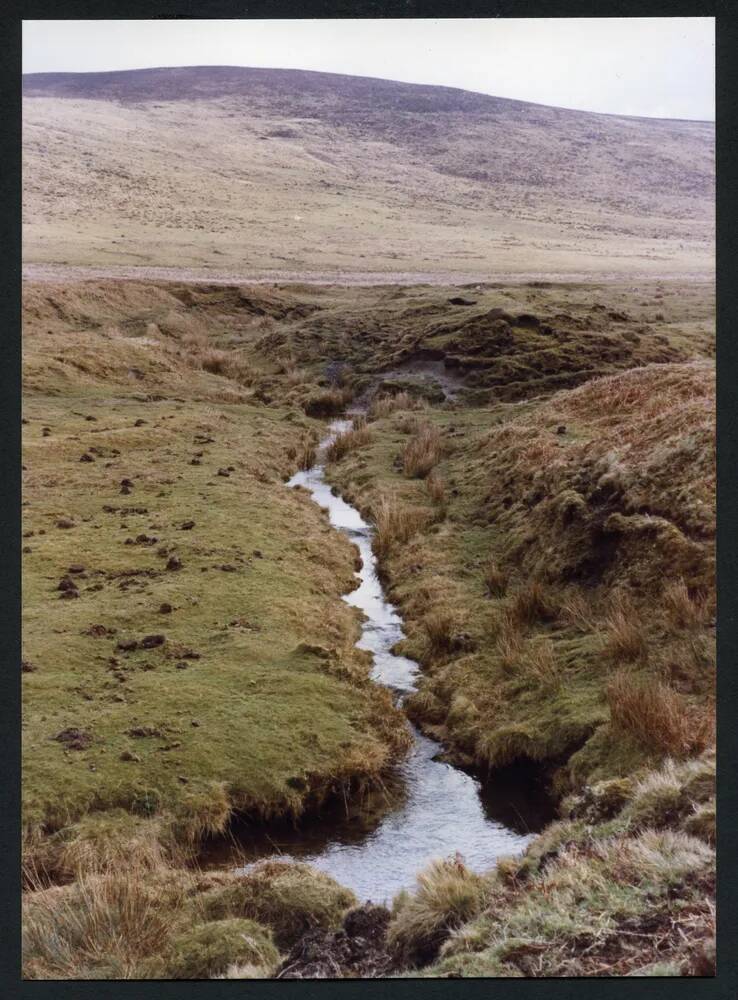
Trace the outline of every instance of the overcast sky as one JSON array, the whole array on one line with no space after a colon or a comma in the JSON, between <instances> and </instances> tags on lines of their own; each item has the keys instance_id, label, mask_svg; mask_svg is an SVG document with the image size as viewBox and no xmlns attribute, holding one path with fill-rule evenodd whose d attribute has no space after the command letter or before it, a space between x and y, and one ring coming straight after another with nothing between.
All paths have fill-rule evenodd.
<instances>
[{"instance_id":1,"label":"overcast sky","mask_svg":"<svg viewBox=\"0 0 738 1000\"><path fill-rule=\"evenodd\" d=\"M109 20L25 21L23 35L23 72L90 71L188 65L226 65L310 69L420 83L444 85L561 107L629 115L714 120L714 18L677 18L284 20Z\"/></svg>"}]
</instances>

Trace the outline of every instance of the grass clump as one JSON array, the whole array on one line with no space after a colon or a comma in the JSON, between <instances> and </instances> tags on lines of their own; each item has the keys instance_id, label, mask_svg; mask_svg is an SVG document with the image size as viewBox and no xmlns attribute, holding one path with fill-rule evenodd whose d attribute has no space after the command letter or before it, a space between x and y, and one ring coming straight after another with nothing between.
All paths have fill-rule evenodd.
<instances>
[{"instance_id":1,"label":"grass clump","mask_svg":"<svg viewBox=\"0 0 738 1000\"><path fill-rule=\"evenodd\" d=\"M670 620L678 629L689 630L699 629L705 625L709 619L710 615L706 599L702 596L693 596L683 578L666 585L664 590L663 597L666 610Z\"/></svg>"},{"instance_id":2,"label":"grass clump","mask_svg":"<svg viewBox=\"0 0 738 1000\"><path fill-rule=\"evenodd\" d=\"M25 979L126 979L144 976L144 963L169 945L174 915L184 910L186 903L185 888L179 879L168 877L165 882L140 868L132 866L126 871L85 877L68 886L51 888L25 895L23 907L23 970Z\"/></svg>"},{"instance_id":3,"label":"grass clump","mask_svg":"<svg viewBox=\"0 0 738 1000\"><path fill-rule=\"evenodd\" d=\"M457 639L459 624L459 617L455 610L446 605L439 605L428 612L423 619L423 625L428 640L429 654L433 659L453 652L457 645Z\"/></svg>"},{"instance_id":4,"label":"grass clump","mask_svg":"<svg viewBox=\"0 0 738 1000\"><path fill-rule=\"evenodd\" d=\"M551 593L540 580L533 579L515 593L510 608L511 619L521 628L526 628L541 622L551 620L556 614L556 606Z\"/></svg>"},{"instance_id":5,"label":"grass clump","mask_svg":"<svg viewBox=\"0 0 738 1000\"><path fill-rule=\"evenodd\" d=\"M307 416L321 418L339 416L354 396L349 388L330 388L312 394L303 402L303 408Z\"/></svg>"},{"instance_id":6,"label":"grass clump","mask_svg":"<svg viewBox=\"0 0 738 1000\"><path fill-rule=\"evenodd\" d=\"M397 547L403 545L418 531L428 525L430 518L429 511L424 508L411 507L381 496L374 506L373 513L375 528L373 543L373 550L380 560L387 558Z\"/></svg>"},{"instance_id":7,"label":"grass clump","mask_svg":"<svg viewBox=\"0 0 738 1000\"><path fill-rule=\"evenodd\" d=\"M685 945L701 946L714 935L714 908L705 893L714 876L714 852L708 845L681 832L645 830L635 836L621 835L599 840L587 837L582 829L573 842L565 840L526 877L492 878L486 890L485 904L476 919L448 938L436 963L424 971L424 976L473 975L539 977L625 975L650 961L683 961ZM674 888L680 887L681 899L674 900Z\"/></svg>"},{"instance_id":8,"label":"grass clump","mask_svg":"<svg viewBox=\"0 0 738 1000\"><path fill-rule=\"evenodd\" d=\"M65 879L98 873L124 872L132 867L141 872L156 871L165 861L167 855L161 823L155 820L141 818L121 809L88 814L53 838L53 862L45 872L49 877Z\"/></svg>"},{"instance_id":9,"label":"grass clump","mask_svg":"<svg viewBox=\"0 0 738 1000\"><path fill-rule=\"evenodd\" d=\"M679 757L706 749L714 735L714 717L709 711L689 704L683 696L653 676L640 677L627 671L619 671L612 679L607 688L607 697L613 728L629 734L641 743L662 753Z\"/></svg>"},{"instance_id":10,"label":"grass clump","mask_svg":"<svg viewBox=\"0 0 738 1000\"><path fill-rule=\"evenodd\" d=\"M317 928L327 930L337 928L347 910L356 904L355 895L331 877L305 864L275 860L260 863L246 874L235 877L224 886L212 890L205 895L202 902L205 914L211 919L221 919L228 916L248 917L270 927L279 946L287 949L305 932Z\"/></svg>"},{"instance_id":11,"label":"grass clump","mask_svg":"<svg viewBox=\"0 0 738 1000\"><path fill-rule=\"evenodd\" d=\"M648 654L648 647L644 623L631 601L619 596L613 599L611 610L606 620L607 640L607 650L615 661L632 662L646 659Z\"/></svg>"},{"instance_id":12,"label":"grass clump","mask_svg":"<svg viewBox=\"0 0 738 1000\"><path fill-rule=\"evenodd\" d=\"M451 931L473 918L481 910L483 879L466 868L460 858L446 860L437 860L417 876L417 888L414 894L402 893L395 898L388 933L388 945L404 965L422 965L432 960Z\"/></svg>"},{"instance_id":13,"label":"grass clump","mask_svg":"<svg viewBox=\"0 0 738 1000\"><path fill-rule=\"evenodd\" d=\"M423 424L418 429L404 447L402 455L403 473L410 478L426 478L440 460L442 453L442 446L441 437L438 429L429 424Z\"/></svg>"},{"instance_id":14,"label":"grass clump","mask_svg":"<svg viewBox=\"0 0 738 1000\"><path fill-rule=\"evenodd\" d=\"M370 443L372 439L371 431L364 425L359 425L337 435L326 450L326 457L329 462L339 461L348 454Z\"/></svg>"},{"instance_id":15,"label":"grass clump","mask_svg":"<svg viewBox=\"0 0 738 1000\"><path fill-rule=\"evenodd\" d=\"M425 404L421 401L404 390L394 394L388 394L375 397L369 408L367 416L370 421L381 419L386 417L397 411L414 410L423 409Z\"/></svg>"},{"instance_id":16,"label":"grass clump","mask_svg":"<svg viewBox=\"0 0 738 1000\"><path fill-rule=\"evenodd\" d=\"M443 506L446 498L446 489L444 479L434 470L426 477L426 489L429 497L434 504L438 506Z\"/></svg>"},{"instance_id":17,"label":"grass clump","mask_svg":"<svg viewBox=\"0 0 738 1000\"><path fill-rule=\"evenodd\" d=\"M486 562L483 569L483 580L486 593L489 597L498 598L504 597L507 591L508 580L507 575L500 567L496 559L490 556Z\"/></svg>"},{"instance_id":18,"label":"grass clump","mask_svg":"<svg viewBox=\"0 0 738 1000\"><path fill-rule=\"evenodd\" d=\"M218 977L234 966L255 966L265 972L265 978L269 976L276 966L280 957L268 931L252 920L237 918L229 918L196 925L174 936L165 952L150 963L147 978L184 980L189 979L208 979Z\"/></svg>"},{"instance_id":19,"label":"grass clump","mask_svg":"<svg viewBox=\"0 0 738 1000\"><path fill-rule=\"evenodd\" d=\"M562 675L560 666L557 662L554 644L550 639L542 639L530 645L526 652L523 662L525 671L538 686L551 690L559 688L562 682Z\"/></svg>"}]
</instances>

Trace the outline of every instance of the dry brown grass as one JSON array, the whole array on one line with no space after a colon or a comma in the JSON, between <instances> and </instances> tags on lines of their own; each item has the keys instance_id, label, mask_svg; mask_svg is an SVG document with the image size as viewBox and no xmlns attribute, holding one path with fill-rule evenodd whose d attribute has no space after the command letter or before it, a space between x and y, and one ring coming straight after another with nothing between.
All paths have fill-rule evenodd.
<instances>
[{"instance_id":1,"label":"dry brown grass","mask_svg":"<svg viewBox=\"0 0 738 1000\"><path fill-rule=\"evenodd\" d=\"M180 880L171 877L153 879L151 873L132 864L127 871L120 871L113 874L88 876L68 887L47 889L26 896L23 909L23 972L27 979L77 979L81 978L120 979L138 978L143 961L164 949L170 940L173 915L185 908L186 892Z\"/></svg>"},{"instance_id":2,"label":"dry brown grass","mask_svg":"<svg viewBox=\"0 0 738 1000\"><path fill-rule=\"evenodd\" d=\"M301 470L309 470L315 463L317 451L315 442L311 439L307 439L302 442L297 454L298 465Z\"/></svg>"},{"instance_id":3,"label":"dry brown grass","mask_svg":"<svg viewBox=\"0 0 738 1000\"><path fill-rule=\"evenodd\" d=\"M688 630L699 629L706 625L711 616L711 608L706 595L692 595L689 590L684 579L680 579L667 585L664 589L663 598L668 618L678 629Z\"/></svg>"},{"instance_id":4,"label":"dry brown grass","mask_svg":"<svg viewBox=\"0 0 738 1000\"><path fill-rule=\"evenodd\" d=\"M191 363L209 373L231 379L242 385L250 385L253 380L253 372L249 365L237 355L232 352L219 349L206 345L201 346L198 338L191 336L188 356Z\"/></svg>"},{"instance_id":5,"label":"dry brown grass","mask_svg":"<svg viewBox=\"0 0 738 1000\"><path fill-rule=\"evenodd\" d=\"M371 443L372 437L370 430L365 426L359 426L338 434L327 449L326 457L329 462L339 461L352 452Z\"/></svg>"},{"instance_id":6,"label":"dry brown grass","mask_svg":"<svg viewBox=\"0 0 738 1000\"><path fill-rule=\"evenodd\" d=\"M331 388L319 391L308 397L303 404L303 409L308 416L323 418L331 417L340 415L353 397L352 391L347 388Z\"/></svg>"},{"instance_id":7,"label":"dry brown grass","mask_svg":"<svg viewBox=\"0 0 738 1000\"><path fill-rule=\"evenodd\" d=\"M510 608L510 614L512 618L522 629L554 618L558 610L557 605L552 593L541 581L533 579L517 591L514 596Z\"/></svg>"},{"instance_id":8,"label":"dry brown grass","mask_svg":"<svg viewBox=\"0 0 738 1000\"><path fill-rule=\"evenodd\" d=\"M539 686L553 690L557 689L563 680L560 667L556 660L554 645L550 639L544 639L536 642L530 646L526 652L523 660L526 672Z\"/></svg>"},{"instance_id":9,"label":"dry brown grass","mask_svg":"<svg viewBox=\"0 0 738 1000\"><path fill-rule=\"evenodd\" d=\"M410 410L418 410L424 408L423 402L405 391L392 395L384 395L376 397L370 405L367 416L370 421L384 418L397 411Z\"/></svg>"},{"instance_id":10,"label":"dry brown grass","mask_svg":"<svg viewBox=\"0 0 738 1000\"><path fill-rule=\"evenodd\" d=\"M396 547L403 545L418 531L428 525L431 513L425 508L410 507L382 496L374 505L373 513L375 528L373 543L373 550L380 560L389 556Z\"/></svg>"},{"instance_id":11,"label":"dry brown grass","mask_svg":"<svg viewBox=\"0 0 738 1000\"><path fill-rule=\"evenodd\" d=\"M567 596L561 603L560 616L562 623L570 626L582 633L590 633L596 630L595 614L591 597L588 601L581 593L576 592Z\"/></svg>"},{"instance_id":12,"label":"dry brown grass","mask_svg":"<svg viewBox=\"0 0 738 1000\"><path fill-rule=\"evenodd\" d=\"M503 669L508 672L515 668L519 662L522 655L524 646L523 635L519 622L511 615L509 611L505 611L500 617L498 623L498 629L495 641L495 648L500 660Z\"/></svg>"},{"instance_id":13,"label":"dry brown grass","mask_svg":"<svg viewBox=\"0 0 738 1000\"><path fill-rule=\"evenodd\" d=\"M438 506L442 506L446 498L445 480L436 471L432 471L425 480L427 493L432 502Z\"/></svg>"},{"instance_id":14,"label":"dry brown grass","mask_svg":"<svg viewBox=\"0 0 738 1000\"><path fill-rule=\"evenodd\" d=\"M460 620L457 612L449 606L439 605L428 612L423 619L423 626L427 636L430 656L434 658L445 655L453 650Z\"/></svg>"},{"instance_id":15,"label":"dry brown grass","mask_svg":"<svg viewBox=\"0 0 738 1000\"><path fill-rule=\"evenodd\" d=\"M607 651L615 661L634 662L647 659L648 653L647 631L639 613L630 599L622 595L615 595L611 602L611 609L606 619L607 643Z\"/></svg>"},{"instance_id":16,"label":"dry brown grass","mask_svg":"<svg viewBox=\"0 0 738 1000\"><path fill-rule=\"evenodd\" d=\"M630 734L640 742L662 753L678 757L703 750L714 741L714 714L706 708L694 706L670 687L653 677L639 678L627 671L619 671L612 679L606 689L613 727Z\"/></svg>"},{"instance_id":17,"label":"dry brown grass","mask_svg":"<svg viewBox=\"0 0 738 1000\"><path fill-rule=\"evenodd\" d=\"M438 429L428 424L420 426L403 450L402 457L404 475L410 478L425 478L438 463L442 455L442 446L441 437Z\"/></svg>"},{"instance_id":18,"label":"dry brown grass","mask_svg":"<svg viewBox=\"0 0 738 1000\"><path fill-rule=\"evenodd\" d=\"M483 571L483 579L486 591L488 596L498 598L503 597L507 590L507 575L500 567L497 561L494 557L490 556L484 566Z\"/></svg>"}]
</instances>

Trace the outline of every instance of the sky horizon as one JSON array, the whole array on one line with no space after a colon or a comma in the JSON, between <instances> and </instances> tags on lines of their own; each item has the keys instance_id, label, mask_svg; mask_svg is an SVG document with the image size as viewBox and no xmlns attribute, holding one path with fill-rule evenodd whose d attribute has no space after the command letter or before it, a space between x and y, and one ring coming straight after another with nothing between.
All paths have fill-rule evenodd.
<instances>
[{"instance_id":1,"label":"sky horizon","mask_svg":"<svg viewBox=\"0 0 738 1000\"><path fill-rule=\"evenodd\" d=\"M714 122L714 18L684 18L432 19L218 20L196 19L163 20L23 21L23 73L52 72L99 72L195 66L219 66L305 70L449 87L571 110L640 117Z\"/></svg>"}]
</instances>

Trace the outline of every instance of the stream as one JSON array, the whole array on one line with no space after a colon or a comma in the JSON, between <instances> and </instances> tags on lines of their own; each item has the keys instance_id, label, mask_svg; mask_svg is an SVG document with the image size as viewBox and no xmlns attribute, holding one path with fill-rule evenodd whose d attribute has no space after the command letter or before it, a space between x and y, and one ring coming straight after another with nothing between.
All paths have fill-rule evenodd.
<instances>
[{"instance_id":1,"label":"stream","mask_svg":"<svg viewBox=\"0 0 738 1000\"><path fill-rule=\"evenodd\" d=\"M297 829L286 824L261 832L250 827L240 839L237 830L232 831L232 848L237 844L241 870L266 857L300 860L326 872L355 892L359 899L387 903L401 889L414 887L416 874L433 859L460 854L468 867L479 872L492 868L498 856L519 853L551 816L523 774L486 781L438 759L443 748L412 725L413 743L406 758L397 767L379 808L338 806L302 823ZM386 597L376 571L376 560L371 548L372 529L355 508L333 493L325 478L324 459L326 449L337 434L351 426L349 420L335 420L318 450L315 466L295 474L286 485L308 489L316 503L328 511L331 525L345 533L359 549L363 566L357 574L360 586L342 598L365 615L358 647L373 655L372 679L391 688L399 705L415 688L419 667L413 660L390 652L403 635L401 617Z\"/></svg>"}]
</instances>

